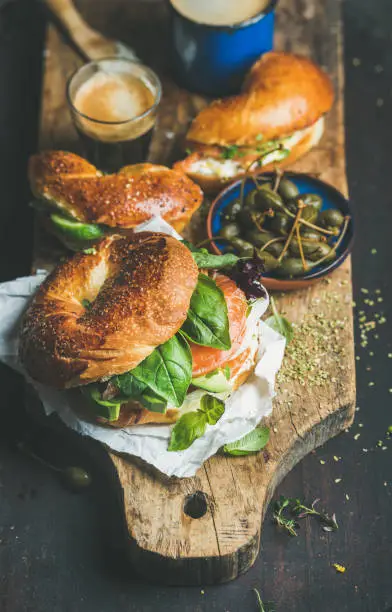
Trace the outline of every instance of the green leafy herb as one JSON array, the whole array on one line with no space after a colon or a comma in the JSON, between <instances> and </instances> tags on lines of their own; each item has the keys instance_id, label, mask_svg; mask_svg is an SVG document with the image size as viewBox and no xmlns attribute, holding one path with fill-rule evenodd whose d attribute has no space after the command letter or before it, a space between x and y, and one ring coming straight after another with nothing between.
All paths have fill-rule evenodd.
<instances>
[{"instance_id":1,"label":"green leafy herb","mask_svg":"<svg viewBox=\"0 0 392 612\"><path fill-rule=\"evenodd\" d=\"M263 140L263 136L260 132L256 137L256 141L261 141Z\"/></svg>"},{"instance_id":2,"label":"green leafy herb","mask_svg":"<svg viewBox=\"0 0 392 612\"><path fill-rule=\"evenodd\" d=\"M91 254L93 255L97 253L96 249L92 247L93 248L88 248L83 250L83 253L86 254L90 255Z\"/></svg>"},{"instance_id":3,"label":"green leafy herb","mask_svg":"<svg viewBox=\"0 0 392 612\"><path fill-rule=\"evenodd\" d=\"M192 153L192 151L189 147L185 149L185 151L187 155L191 155Z\"/></svg>"},{"instance_id":4,"label":"green leafy herb","mask_svg":"<svg viewBox=\"0 0 392 612\"><path fill-rule=\"evenodd\" d=\"M261 596L259 592L256 588L253 588L253 592L254 591L256 595L257 601L259 608L259 612L274 612L274 611L270 606L266 607L267 604L264 604L261 598Z\"/></svg>"},{"instance_id":5,"label":"green leafy herb","mask_svg":"<svg viewBox=\"0 0 392 612\"><path fill-rule=\"evenodd\" d=\"M225 376L227 380L230 380L231 372L230 367L227 365L226 365L223 370Z\"/></svg>"},{"instance_id":6,"label":"green leafy herb","mask_svg":"<svg viewBox=\"0 0 392 612\"><path fill-rule=\"evenodd\" d=\"M122 396L139 402L147 409L154 412L165 413L167 406L167 401L162 397L149 388L147 384L136 378L131 371L115 377L111 379L114 384L121 392Z\"/></svg>"},{"instance_id":7,"label":"green leafy herb","mask_svg":"<svg viewBox=\"0 0 392 612\"><path fill-rule=\"evenodd\" d=\"M199 268L208 269L215 269L230 268L237 264L239 257L232 253L228 253L221 255L216 255L209 253L208 249L195 247L193 244L183 239L183 243L192 253L195 261Z\"/></svg>"},{"instance_id":8,"label":"green leafy herb","mask_svg":"<svg viewBox=\"0 0 392 612\"><path fill-rule=\"evenodd\" d=\"M87 310L91 308L91 302L87 299L82 299L81 302L82 306Z\"/></svg>"},{"instance_id":9,"label":"green leafy herb","mask_svg":"<svg viewBox=\"0 0 392 612\"><path fill-rule=\"evenodd\" d=\"M237 154L238 156L239 148L237 145L229 145L231 146L224 147L221 154L223 159L233 159Z\"/></svg>"},{"instance_id":10,"label":"green leafy herb","mask_svg":"<svg viewBox=\"0 0 392 612\"><path fill-rule=\"evenodd\" d=\"M189 412L181 416L172 429L168 450L171 451L180 451L189 448L195 440L204 434L207 424L215 425L224 413L224 402L213 396L206 394L201 398L200 407L197 411Z\"/></svg>"},{"instance_id":11,"label":"green leafy herb","mask_svg":"<svg viewBox=\"0 0 392 612\"><path fill-rule=\"evenodd\" d=\"M292 512L300 519L306 516L314 516L318 518L322 525L322 529L327 532L336 531L338 528L338 526L335 513L330 516L325 512L323 511L320 512L315 509L315 505L319 502L319 499L315 499L312 503L310 507L305 506L299 499L290 499L291 508Z\"/></svg>"},{"instance_id":12,"label":"green leafy herb","mask_svg":"<svg viewBox=\"0 0 392 612\"><path fill-rule=\"evenodd\" d=\"M276 307L274 299L271 296L271 304L273 315L266 320L265 323L280 334L285 337L287 343L290 343L294 336L294 330L290 322L284 317L279 314Z\"/></svg>"},{"instance_id":13,"label":"green leafy herb","mask_svg":"<svg viewBox=\"0 0 392 612\"><path fill-rule=\"evenodd\" d=\"M278 526L287 531L290 535L294 536L298 536L296 529L298 524L292 519L287 518L284 513L284 509L289 509L290 503L290 499L280 495L280 498L275 504L273 515L273 519Z\"/></svg>"},{"instance_id":14,"label":"green leafy herb","mask_svg":"<svg viewBox=\"0 0 392 612\"><path fill-rule=\"evenodd\" d=\"M265 427L261 428L256 428L237 441L224 445L223 452L228 455L235 456L244 456L258 452L265 447L269 439L269 428Z\"/></svg>"},{"instance_id":15,"label":"green leafy herb","mask_svg":"<svg viewBox=\"0 0 392 612\"><path fill-rule=\"evenodd\" d=\"M193 254L194 259L198 267L204 269L216 269L231 268L237 264L239 257L232 253L226 253L222 255L215 255L208 252L200 252L194 251Z\"/></svg>"},{"instance_id":16,"label":"green leafy herb","mask_svg":"<svg viewBox=\"0 0 392 612\"><path fill-rule=\"evenodd\" d=\"M192 376L192 356L188 343L182 334L179 333L157 348L135 368L131 371L131 375L140 382L145 384L156 395L177 407L181 406L185 398ZM122 375L116 378L121 379Z\"/></svg>"},{"instance_id":17,"label":"green leafy herb","mask_svg":"<svg viewBox=\"0 0 392 612\"><path fill-rule=\"evenodd\" d=\"M280 498L275 504L275 508L273 516L275 522L281 527L287 530L291 535L296 536L297 534L296 528L298 524L292 519L287 518L284 513L284 509L288 511L298 519L304 518L307 516L315 516L320 522L323 530L327 532L336 531L338 527L335 513L331 516L324 511L320 512L315 509L315 506L319 500L315 499L309 508L297 498L287 498L281 495Z\"/></svg>"},{"instance_id":18,"label":"green leafy herb","mask_svg":"<svg viewBox=\"0 0 392 612\"><path fill-rule=\"evenodd\" d=\"M199 411L206 416L207 422L211 425L215 425L224 413L225 405L223 401L210 394L205 394L201 399Z\"/></svg>"},{"instance_id":19,"label":"green leafy herb","mask_svg":"<svg viewBox=\"0 0 392 612\"><path fill-rule=\"evenodd\" d=\"M190 306L186 320L182 327L182 331L188 339L197 344L225 350L229 349L231 346L227 305L223 292L216 284L214 280L203 274L199 274L199 278L196 288L191 297Z\"/></svg>"}]
</instances>

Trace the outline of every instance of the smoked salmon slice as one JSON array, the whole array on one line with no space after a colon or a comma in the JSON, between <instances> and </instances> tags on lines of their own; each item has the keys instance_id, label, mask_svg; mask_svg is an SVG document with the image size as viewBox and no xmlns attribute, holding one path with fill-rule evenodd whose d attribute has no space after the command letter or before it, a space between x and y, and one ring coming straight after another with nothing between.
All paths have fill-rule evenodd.
<instances>
[{"instance_id":1,"label":"smoked salmon slice","mask_svg":"<svg viewBox=\"0 0 392 612\"><path fill-rule=\"evenodd\" d=\"M238 368L237 359L232 359L235 354L239 349L244 337L246 329L246 317L248 305L245 294L232 280L221 274L217 274L214 279L218 287L222 290L226 300L228 310L229 326L232 347L228 350L221 350L214 348L197 345L191 342L190 344L193 360L193 377L202 376L218 368L228 365L231 369L232 376ZM246 350L237 357L241 362L246 359L247 355Z\"/></svg>"}]
</instances>

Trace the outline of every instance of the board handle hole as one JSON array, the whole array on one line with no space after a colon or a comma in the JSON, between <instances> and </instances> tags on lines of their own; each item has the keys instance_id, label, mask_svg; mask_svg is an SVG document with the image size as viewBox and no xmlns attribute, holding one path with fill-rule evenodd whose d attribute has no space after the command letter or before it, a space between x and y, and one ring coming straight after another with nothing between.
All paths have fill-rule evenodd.
<instances>
[{"instance_id":1,"label":"board handle hole","mask_svg":"<svg viewBox=\"0 0 392 612\"><path fill-rule=\"evenodd\" d=\"M208 507L207 498L205 493L199 490L194 493L186 496L183 509L185 514L190 517L194 519L198 519L202 517L206 514Z\"/></svg>"}]
</instances>

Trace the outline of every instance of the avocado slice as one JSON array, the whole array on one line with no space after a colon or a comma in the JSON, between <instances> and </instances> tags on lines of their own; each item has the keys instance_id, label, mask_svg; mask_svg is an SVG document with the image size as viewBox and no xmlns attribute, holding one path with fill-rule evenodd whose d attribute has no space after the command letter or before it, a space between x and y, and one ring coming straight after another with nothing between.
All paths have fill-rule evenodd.
<instances>
[{"instance_id":1,"label":"avocado slice","mask_svg":"<svg viewBox=\"0 0 392 612\"><path fill-rule=\"evenodd\" d=\"M113 400L113 401L102 399L101 394L98 388L95 384L90 384L82 389L82 391L89 399L93 405L94 413L98 416L104 418L109 421L116 421L119 417L121 404L127 402L126 398L121 397Z\"/></svg>"},{"instance_id":2,"label":"avocado slice","mask_svg":"<svg viewBox=\"0 0 392 612\"><path fill-rule=\"evenodd\" d=\"M222 369L219 369L214 371L203 376L198 377L192 379L192 385L213 393L219 393L231 391L232 386L225 373Z\"/></svg>"}]
</instances>

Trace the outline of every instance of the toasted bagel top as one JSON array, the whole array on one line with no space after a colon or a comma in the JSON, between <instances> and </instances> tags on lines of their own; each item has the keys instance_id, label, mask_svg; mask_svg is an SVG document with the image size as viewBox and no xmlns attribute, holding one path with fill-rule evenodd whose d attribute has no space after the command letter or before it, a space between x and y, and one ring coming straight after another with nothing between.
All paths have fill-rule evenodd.
<instances>
[{"instance_id":1,"label":"toasted bagel top","mask_svg":"<svg viewBox=\"0 0 392 612\"><path fill-rule=\"evenodd\" d=\"M22 323L20 342L20 358L30 376L41 383L58 388L78 386L128 371L134 368L158 346L172 337L182 325L186 318L192 294L197 283L198 269L190 251L179 241L165 234L144 232L127 237L113 235L102 240L97 247L95 254L79 253L55 269L41 285L27 310Z\"/></svg>"},{"instance_id":2,"label":"toasted bagel top","mask_svg":"<svg viewBox=\"0 0 392 612\"><path fill-rule=\"evenodd\" d=\"M97 168L82 158L72 153L61 151L46 151L29 158L29 179L34 196L43 199L59 210L81 222L107 225L108 227L132 228L158 214L174 226L184 226L201 203L202 193L199 187L183 174L163 166L147 163L125 166L116 174L103 175Z\"/></svg>"},{"instance_id":3,"label":"toasted bagel top","mask_svg":"<svg viewBox=\"0 0 392 612\"><path fill-rule=\"evenodd\" d=\"M260 144L266 141L279 139L310 126L331 108L333 101L333 88L329 77L315 64L307 58L285 52L270 52L263 55L251 68L245 80L241 94L224 99L214 101L199 113L194 120L187 134L187 141L222 146Z\"/></svg>"}]
</instances>

